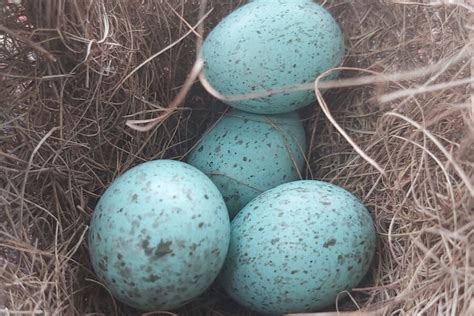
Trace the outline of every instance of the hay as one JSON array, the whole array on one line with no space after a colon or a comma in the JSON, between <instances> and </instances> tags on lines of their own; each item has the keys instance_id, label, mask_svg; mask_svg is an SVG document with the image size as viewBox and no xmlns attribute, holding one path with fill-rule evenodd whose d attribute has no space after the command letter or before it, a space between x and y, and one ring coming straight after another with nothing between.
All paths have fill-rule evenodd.
<instances>
[{"instance_id":1,"label":"hay","mask_svg":"<svg viewBox=\"0 0 474 316\"><path fill-rule=\"evenodd\" d=\"M96 200L114 177L136 164L151 159L182 159L202 133L226 109L195 83L181 106L171 113L165 110L180 90L195 60L196 32L190 29L199 21L199 1L73 1L46 0L4 5L0 11L0 97L2 110L0 114L0 312L32 314L131 314L136 313L114 300L92 274L84 239ZM441 3L324 1L342 25L348 40L348 50L343 77L350 80L323 97L333 119L353 143L347 141L316 104L301 111L311 144L307 157L306 177L327 180L347 188L363 199L375 218L379 239L377 256L369 275L349 299L338 303L337 309L372 311L376 314L416 314L467 315L473 313L474 275L473 243L474 221L474 136L471 65L473 38L473 21L468 19L473 8L461 2L457 5L445 5ZM231 302L217 288L213 289L178 312L196 315L251 314ZM211 1L205 12L214 7L205 21L205 33L233 8L245 1ZM166 113L151 132L138 132L124 125L128 119L150 119ZM353 149L354 145L384 170L384 176Z\"/></svg>"}]
</instances>

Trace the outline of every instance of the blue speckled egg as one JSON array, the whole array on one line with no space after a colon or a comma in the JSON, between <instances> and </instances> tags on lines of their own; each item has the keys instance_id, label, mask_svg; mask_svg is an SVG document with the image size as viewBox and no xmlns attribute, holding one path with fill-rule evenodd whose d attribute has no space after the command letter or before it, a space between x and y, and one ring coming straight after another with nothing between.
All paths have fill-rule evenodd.
<instances>
[{"instance_id":1,"label":"blue speckled egg","mask_svg":"<svg viewBox=\"0 0 474 316\"><path fill-rule=\"evenodd\" d=\"M375 251L376 237L372 219L364 205L350 193L340 187L321 181L306 180L287 183L265 192L250 202L232 221L230 248L220 278L227 293L242 305L259 312L280 314L290 312L314 311L335 303L337 294L345 290L350 290L360 282L368 270Z\"/></svg>"},{"instance_id":2,"label":"blue speckled egg","mask_svg":"<svg viewBox=\"0 0 474 316\"><path fill-rule=\"evenodd\" d=\"M116 298L129 305L142 310L171 309L181 306L199 295L208 288L220 271L228 249L230 229L229 216L221 194L209 178L199 170L182 162L170 160L157 160L143 163L132 168L116 179L101 197L94 211L88 236L90 257L94 270L100 279Z\"/></svg>"},{"instance_id":3,"label":"blue speckled egg","mask_svg":"<svg viewBox=\"0 0 474 316\"><path fill-rule=\"evenodd\" d=\"M232 217L251 200L261 193L280 184L300 179L300 173L304 164L304 154L306 150L306 141L304 129L296 112L277 115L259 115L235 110L227 114L203 136L189 156L188 162L208 175L220 189Z\"/></svg>"},{"instance_id":4,"label":"blue speckled egg","mask_svg":"<svg viewBox=\"0 0 474 316\"><path fill-rule=\"evenodd\" d=\"M338 24L327 10L310 0L274 0L270 1L253 1L239 8L223 19L209 34L204 41L202 52L204 63L204 74L212 86L223 95L240 95L255 92L265 92L269 89L274 89L301 84L312 83L320 73L342 64L344 52L344 39ZM226 102L230 106L253 113L270 114L289 112L307 105L315 101L315 95L313 89L305 91L282 92L268 97ZM338 73L333 73L328 79L335 78Z\"/></svg>"}]
</instances>

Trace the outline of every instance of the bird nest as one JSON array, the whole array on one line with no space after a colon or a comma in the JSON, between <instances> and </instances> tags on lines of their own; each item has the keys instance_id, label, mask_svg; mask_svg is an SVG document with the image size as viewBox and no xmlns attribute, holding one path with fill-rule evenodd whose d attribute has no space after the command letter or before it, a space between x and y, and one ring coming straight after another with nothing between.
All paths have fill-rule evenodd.
<instances>
[{"instance_id":1,"label":"bird nest","mask_svg":"<svg viewBox=\"0 0 474 316\"><path fill-rule=\"evenodd\" d=\"M183 159L203 133L226 109L196 78L196 44L225 16L244 1L181 1L116 1L54 0L36 1L2 0L0 7L0 215L0 313L49 315L96 314L139 314L113 299L91 270L85 238L96 201L114 178L136 164L154 159ZM474 35L473 7L462 1L443 2L361 1L336 0L323 2L340 24L346 37L346 55L340 81L327 82L328 92L316 102L300 111L310 144L306 157L305 179L324 179L346 188L364 201L373 216L378 236L376 258L366 278L347 298L336 302L324 315L342 311L374 315L387 314L465 315L474 313L473 295L474 291L474 131L471 66ZM229 300L216 285L198 299L179 310L161 312L193 315L252 314Z\"/></svg>"}]
</instances>

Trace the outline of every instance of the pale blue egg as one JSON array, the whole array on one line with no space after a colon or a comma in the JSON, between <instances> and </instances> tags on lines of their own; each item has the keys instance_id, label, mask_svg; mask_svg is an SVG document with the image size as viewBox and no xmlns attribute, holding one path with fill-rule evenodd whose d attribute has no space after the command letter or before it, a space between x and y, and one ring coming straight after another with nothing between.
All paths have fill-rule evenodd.
<instances>
[{"instance_id":1,"label":"pale blue egg","mask_svg":"<svg viewBox=\"0 0 474 316\"><path fill-rule=\"evenodd\" d=\"M94 211L89 232L89 249L92 265L99 278L115 297L126 304L143 310L172 309L183 305L202 293L209 287L219 273L228 249L230 229L230 224L227 210L221 194L212 181L196 168L182 162L170 160L157 160L140 164L130 169L116 179L101 197Z\"/></svg>"},{"instance_id":2,"label":"pale blue egg","mask_svg":"<svg viewBox=\"0 0 474 316\"><path fill-rule=\"evenodd\" d=\"M206 132L190 154L187 161L208 175L221 191L231 216L232 217L252 199L261 193L280 184L299 179L304 163L304 155L307 147L305 133L300 119L295 112L278 115L259 115L236 110L232 110Z\"/></svg>"},{"instance_id":3,"label":"pale blue egg","mask_svg":"<svg viewBox=\"0 0 474 316\"><path fill-rule=\"evenodd\" d=\"M306 180L283 184L260 195L249 203L232 221L230 248L220 278L226 292L242 305L259 312L278 314L294 312L316 311L334 303L339 292L353 289L362 279L369 269L375 251L376 236L373 222L369 213L362 203L351 193L335 185L320 181Z\"/></svg>"},{"instance_id":4,"label":"pale blue egg","mask_svg":"<svg viewBox=\"0 0 474 316\"><path fill-rule=\"evenodd\" d=\"M203 45L202 54L204 61L204 74L212 86L224 95L240 95L255 92L264 92L268 90L294 85L312 83L320 73L342 64L344 52L344 39L339 25L327 10L310 0L255 0L239 8L223 19L207 36ZM262 97L250 100L231 101L225 102L230 106L253 113L270 114L289 112L307 105L315 101L315 92L311 89L306 91L283 92L267 97ZM336 78L336 72L327 78Z\"/></svg>"}]
</instances>

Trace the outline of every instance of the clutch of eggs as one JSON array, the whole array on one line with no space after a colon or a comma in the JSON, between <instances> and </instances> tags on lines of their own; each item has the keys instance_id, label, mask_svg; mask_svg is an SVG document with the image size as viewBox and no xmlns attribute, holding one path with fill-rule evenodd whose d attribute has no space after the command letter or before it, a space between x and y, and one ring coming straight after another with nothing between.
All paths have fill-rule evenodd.
<instances>
[{"instance_id":1,"label":"clutch of eggs","mask_svg":"<svg viewBox=\"0 0 474 316\"><path fill-rule=\"evenodd\" d=\"M236 110L232 110L221 118L218 122L205 133L188 157L187 162L204 172L216 185L222 193L231 217L232 217L251 200L259 194L280 184L299 179L304 163L304 155L307 149L305 133L300 119L296 112L287 113L278 115L259 115Z\"/></svg>"},{"instance_id":2,"label":"clutch of eggs","mask_svg":"<svg viewBox=\"0 0 474 316\"><path fill-rule=\"evenodd\" d=\"M222 266L228 250L230 227L228 212L221 194L212 181L196 168L182 162L170 160L156 160L140 164L130 169L113 181L101 197L93 213L88 237L90 258L95 272L99 278L115 297L126 304L142 310L171 309L180 307L205 291L217 276Z\"/></svg>"},{"instance_id":3,"label":"clutch of eggs","mask_svg":"<svg viewBox=\"0 0 474 316\"><path fill-rule=\"evenodd\" d=\"M368 270L375 251L376 238L374 226L370 215L365 207L355 196L338 186L321 181L305 180L283 184L265 192L253 200L242 209L232 221L230 247L220 278L225 291L240 304L256 311L266 314L278 314L315 311L335 303L338 294L346 290L350 290L360 282Z\"/></svg>"},{"instance_id":4,"label":"clutch of eggs","mask_svg":"<svg viewBox=\"0 0 474 316\"><path fill-rule=\"evenodd\" d=\"M204 41L202 49L205 76L211 85L223 95L240 95L303 84L311 84L322 73L341 64L344 53L344 42L342 33L338 24L328 11L311 0L255 0L239 8L223 19L209 34ZM293 111L316 101L314 92L311 88L305 91L280 92L270 96L244 100L225 102L230 106L245 111L263 114L273 114ZM335 78L338 72L333 72L327 79Z\"/></svg>"}]
</instances>

